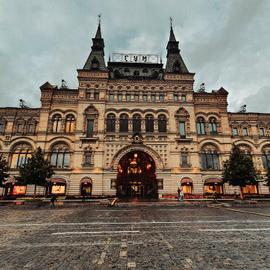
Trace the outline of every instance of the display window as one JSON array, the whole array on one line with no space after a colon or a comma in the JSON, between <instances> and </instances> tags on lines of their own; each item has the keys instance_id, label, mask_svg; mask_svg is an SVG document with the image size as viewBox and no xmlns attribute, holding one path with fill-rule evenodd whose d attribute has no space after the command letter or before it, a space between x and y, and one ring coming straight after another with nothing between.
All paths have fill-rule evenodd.
<instances>
[{"instance_id":1,"label":"display window","mask_svg":"<svg viewBox=\"0 0 270 270\"><path fill-rule=\"evenodd\" d=\"M52 186L51 193L54 194L65 194L65 192L66 186L64 185L55 184Z\"/></svg>"},{"instance_id":2,"label":"display window","mask_svg":"<svg viewBox=\"0 0 270 270\"><path fill-rule=\"evenodd\" d=\"M25 195L26 193L26 186L16 186L16 184L13 188L12 193L14 195Z\"/></svg>"},{"instance_id":3,"label":"display window","mask_svg":"<svg viewBox=\"0 0 270 270\"><path fill-rule=\"evenodd\" d=\"M242 188L243 193L246 194L258 194L258 189L257 185L246 185L246 186Z\"/></svg>"},{"instance_id":4,"label":"display window","mask_svg":"<svg viewBox=\"0 0 270 270\"><path fill-rule=\"evenodd\" d=\"M218 185L212 184L214 185L204 185L204 193L209 193L211 194L215 192L219 194L222 194L223 192L223 187L222 185Z\"/></svg>"}]
</instances>

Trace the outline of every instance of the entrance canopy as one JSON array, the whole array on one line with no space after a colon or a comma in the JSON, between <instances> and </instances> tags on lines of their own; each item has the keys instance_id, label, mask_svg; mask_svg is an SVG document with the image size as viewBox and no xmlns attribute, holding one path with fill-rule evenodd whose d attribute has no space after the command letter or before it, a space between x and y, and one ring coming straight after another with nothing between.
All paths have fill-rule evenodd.
<instances>
[{"instance_id":1,"label":"entrance canopy","mask_svg":"<svg viewBox=\"0 0 270 270\"><path fill-rule=\"evenodd\" d=\"M85 177L81 179L81 184L87 185L88 183L88 185L92 184L92 179L88 177Z\"/></svg>"},{"instance_id":2,"label":"entrance canopy","mask_svg":"<svg viewBox=\"0 0 270 270\"><path fill-rule=\"evenodd\" d=\"M221 185L223 184L223 180L222 179L214 178L209 178L205 180L204 185Z\"/></svg>"},{"instance_id":3,"label":"entrance canopy","mask_svg":"<svg viewBox=\"0 0 270 270\"><path fill-rule=\"evenodd\" d=\"M60 184L65 185L66 184L66 180L62 178L51 178L53 179L49 179L48 182L52 184L58 184L59 185Z\"/></svg>"},{"instance_id":4,"label":"entrance canopy","mask_svg":"<svg viewBox=\"0 0 270 270\"><path fill-rule=\"evenodd\" d=\"M187 177L186 177L181 180L181 185L193 185L193 183L191 179Z\"/></svg>"}]
</instances>

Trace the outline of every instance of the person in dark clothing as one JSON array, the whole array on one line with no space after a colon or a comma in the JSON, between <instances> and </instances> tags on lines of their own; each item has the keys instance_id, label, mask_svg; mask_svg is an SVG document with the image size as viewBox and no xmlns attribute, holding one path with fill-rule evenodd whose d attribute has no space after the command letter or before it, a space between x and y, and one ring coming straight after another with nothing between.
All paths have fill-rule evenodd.
<instances>
[{"instance_id":1,"label":"person in dark clothing","mask_svg":"<svg viewBox=\"0 0 270 270\"><path fill-rule=\"evenodd\" d=\"M83 188L81 192L82 196L82 201L84 202L86 198L86 190L84 189Z\"/></svg>"},{"instance_id":2,"label":"person in dark clothing","mask_svg":"<svg viewBox=\"0 0 270 270\"><path fill-rule=\"evenodd\" d=\"M55 208L55 203L57 200L57 198L55 194L52 194L51 197L51 201L50 199L51 204L51 208Z\"/></svg>"},{"instance_id":3,"label":"person in dark clothing","mask_svg":"<svg viewBox=\"0 0 270 270\"><path fill-rule=\"evenodd\" d=\"M178 200L180 200L180 193L181 191L179 187L178 188L177 192L178 194Z\"/></svg>"}]
</instances>

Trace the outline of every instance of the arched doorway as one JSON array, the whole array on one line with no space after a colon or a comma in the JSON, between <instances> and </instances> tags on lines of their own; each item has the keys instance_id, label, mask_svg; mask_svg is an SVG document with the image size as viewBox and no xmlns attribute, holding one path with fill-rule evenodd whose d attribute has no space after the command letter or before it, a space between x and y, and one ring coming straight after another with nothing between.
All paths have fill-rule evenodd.
<instances>
[{"instance_id":1,"label":"arched doorway","mask_svg":"<svg viewBox=\"0 0 270 270\"><path fill-rule=\"evenodd\" d=\"M152 157L148 154L142 151L131 151L122 157L119 162L117 170L118 170L116 185L117 191L117 196L121 198L158 198L156 175L155 173L156 169L156 165Z\"/></svg>"},{"instance_id":2,"label":"arched doorway","mask_svg":"<svg viewBox=\"0 0 270 270\"><path fill-rule=\"evenodd\" d=\"M84 177L81 181L81 187L80 185L81 191L81 195L84 196L91 196L92 192L92 179L88 177Z\"/></svg>"}]
</instances>

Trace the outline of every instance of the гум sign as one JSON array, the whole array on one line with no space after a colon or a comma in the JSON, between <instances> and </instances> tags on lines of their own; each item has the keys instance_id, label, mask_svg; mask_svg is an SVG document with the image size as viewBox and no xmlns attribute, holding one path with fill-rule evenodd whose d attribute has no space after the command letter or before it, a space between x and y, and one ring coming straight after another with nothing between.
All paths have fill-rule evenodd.
<instances>
[{"instance_id":1,"label":"\u0433\u0443\u043c sign","mask_svg":"<svg viewBox=\"0 0 270 270\"><path fill-rule=\"evenodd\" d=\"M122 62L141 63L158 63L159 61L159 56L154 54L131 54L117 53L113 53L112 56L112 61L115 62Z\"/></svg>"}]
</instances>

